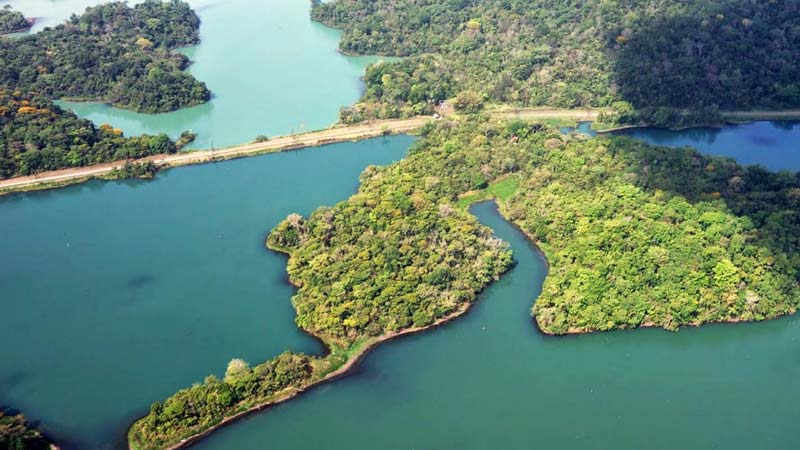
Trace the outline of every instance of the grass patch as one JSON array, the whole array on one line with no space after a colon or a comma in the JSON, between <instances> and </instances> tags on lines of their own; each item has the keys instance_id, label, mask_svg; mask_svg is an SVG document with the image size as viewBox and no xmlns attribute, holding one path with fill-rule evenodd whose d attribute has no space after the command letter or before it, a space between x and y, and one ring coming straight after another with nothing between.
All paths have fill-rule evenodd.
<instances>
[{"instance_id":1,"label":"grass patch","mask_svg":"<svg viewBox=\"0 0 800 450\"><path fill-rule=\"evenodd\" d=\"M520 181L519 177L514 175L499 178L491 182L487 188L481 190L468 192L459 197L458 206L465 208L474 203L489 199L493 199L501 201L505 201L518 191Z\"/></svg>"}]
</instances>

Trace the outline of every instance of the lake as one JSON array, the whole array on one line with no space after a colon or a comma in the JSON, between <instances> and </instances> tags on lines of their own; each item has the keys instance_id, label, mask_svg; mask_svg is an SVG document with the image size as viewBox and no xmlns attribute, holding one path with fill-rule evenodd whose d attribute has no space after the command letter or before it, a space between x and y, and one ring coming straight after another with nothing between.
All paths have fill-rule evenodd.
<instances>
[{"instance_id":1,"label":"lake","mask_svg":"<svg viewBox=\"0 0 800 450\"><path fill-rule=\"evenodd\" d=\"M291 212L308 214L321 205L331 205L355 193L360 172L369 164L384 165L403 157L413 138L399 136L163 171L154 181L91 182L58 190L0 197L0 254L4 255L0 278L0 328L8 341L0 349L0 405L22 410L67 449L97 449L118 447L131 420L147 412L150 404L213 373L223 375L227 362L236 356L257 363L287 350L321 352L321 344L297 330L290 300L293 290L286 279L286 258L265 249L266 233Z\"/></svg>"},{"instance_id":2,"label":"lake","mask_svg":"<svg viewBox=\"0 0 800 450\"><path fill-rule=\"evenodd\" d=\"M671 147L692 147L708 154L726 156L733 158L743 165L759 164L773 171L787 170L792 171L800 171L800 121L760 121L751 123L718 127L700 127L681 130L672 130L649 127L639 127L614 131L610 134L629 136L655 145ZM589 122L581 122L576 128L568 127L561 127L562 134L576 131L594 136L598 133L593 131Z\"/></svg>"},{"instance_id":3,"label":"lake","mask_svg":"<svg viewBox=\"0 0 800 450\"><path fill-rule=\"evenodd\" d=\"M201 18L200 44L182 50L193 62L188 71L200 80L206 82L214 97L206 104L165 114L149 115L114 108L98 103L59 103L98 124L109 123L131 135L166 132L174 138L186 129L198 133L197 140L189 147L197 149L217 148L251 141L260 135L273 136L328 127L337 120L339 108L355 102L361 94L363 84L360 79L367 64L379 60L373 57L345 57L336 51L340 35L338 31L313 22L309 18L310 0L188 0ZM0 6L11 4L27 16L40 19L31 32L60 23L74 13L79 13L89 6L100 4L104 0L44 0L0 1Z\"/></svg>"},{"instance_id":4,"label":"lake","mask_svg":"<svg viewBox=\"0 0 800 450\"><path fill-rule=\"evenodd\" d=\"M0 326L8 340L0 350L0 404L22 410L66 449L123 449L126 426L155 402L211 373L222 374L229 359L240 357L257 364L285 350L320 352L319 344L295 328L283 256L264 250L266 232L292 211L305 214L348 197L357 187L357 176L368 164L387 164L402 157L413 139L403 136L168 170L152 181L92 182L59 190L0 197L0 251L4 262L0 277ZM800 320L795 316L758 324L714 325L678 331L640 330L554 338L539 334L528 314L547 272L543 257L486 202L471 210L514 248L517 266L483 293L472 312L446 326L380 346L349 376L222 430L195 448L206 450L307 449L531 449L788 449L799 448ZM306 0L191 1L203 20L201 45L185 50L196 63L189 69L216 93L210 104L162 115L146 116L95 104L69 105L97 123L109 122L129 133L198 131L198 148L241 143L261 134L272 135L323 127L335 121L338 108L358 98L365 58L347 58L335 52L338 32L309 22ZM800 127L792 123L760 122L748 125L674 132L640 129L623 132L662 145L689 146L777 169L797 170L800 165ZM26 14L43 18L35 30L58 22L98 0L29 0L11 2Z\"/></svg>"}]
</instances>

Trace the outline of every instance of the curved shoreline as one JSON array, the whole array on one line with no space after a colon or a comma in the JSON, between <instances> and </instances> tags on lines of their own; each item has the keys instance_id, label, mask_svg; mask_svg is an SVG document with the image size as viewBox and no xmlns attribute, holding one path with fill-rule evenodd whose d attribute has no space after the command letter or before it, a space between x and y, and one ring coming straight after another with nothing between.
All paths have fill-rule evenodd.
<instances>
[{"instance_id":1,"label":"curved shoreline","mask_svg":"<svg viewBox=\"0 0 800 450\"><path fill-rule=\"evenodd\" d=\"M684 328L695 329L707 325L718 325L733 324L756 323L779 319L797 314L800 308L796 308L793 312L779 315L762 319L750 319L732 318L724 320L682 324L676 330L671 330L660 325L650 322L646 322L634 327L614 328L609 330L570 328L565 333L553 333L541 327L537 316L531 313L530 317L533 325L539 333L546 337L557 338L562 338L573 337L590 334L625 331L634 331L640 329L659 329L671 332L677 332ZM540 254L545 264L546 271L544 283L550 270L550 263L546 253L532 236L503 214L501 204L495 199L482 200L495 203L495 213L502 219L518 231L533 248L535 252ZM536 302L538 297L533 300L531 307L531 311Z\"/></svg>"},{"instance_id":2,"label":"curved shoreline","mask_svg":"<svg viewBox=\"0 0 800 450\"><path fill-rule=\"evenodd\" d=\"M342 366L319 379L299 388L289 388L288 392L278 397L251 407L245 410L224 418L218 423L202 431L183 439L179 442L163 448L163 450L180 450L190 447L220 429L233 424L237 421L253 414L288 401L311 389L336 380L346 375L361 362L368 353L380 344L399 338L406 335L428 331L445 324L469 311L475 302L463 304L456 310L426 326L409 328L367 340ZM326 354L330 354L330 347L325 345ZM134 450L136 447L130 445L130 439L127 448Z\"/></svg>"}]
</instances>

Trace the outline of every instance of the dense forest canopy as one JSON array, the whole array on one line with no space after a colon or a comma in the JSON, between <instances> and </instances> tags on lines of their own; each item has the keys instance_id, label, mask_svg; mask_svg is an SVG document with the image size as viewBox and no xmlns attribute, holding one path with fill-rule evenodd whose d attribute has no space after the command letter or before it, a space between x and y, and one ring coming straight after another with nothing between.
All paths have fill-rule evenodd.
<instances>
[{"instance_id":1,"label":"dense forest canopy","mask_svg":"<svg viewBox=\"0 0 800 450\"><path fill-rule=\"evenodd\" d=\"M167 1L149 0L132 7L119 1L89 8L79 16L73 15L66 23L17 39L0 40L0 87L32 93L53 99L60 98L107 101L117 106L150 113L170 111L205 102L210 98L210 93L204 84L183 71L189 63L187 56L171 51L178 47L198 43L199 19L186 2L178 0Z\"/></svg>"},{"instance_id":2,"label":"dense forest canopy","mask_svg":"<svg viewBox=\"0 0 800 450\"><path fill-rule=\"evenodd\" d=\"M800 106L800 34L796 14L800 7L800 0L444 0L340 0L314 3L312 18L345 31L339 47L348 53L408 56L408 60L367 69L367 91L360 105L345 111L344 118L359 119L370 116L393 117L431 112L436 103L465 89L481 93L490 101L529 106L545 105L563 107L615 107L623 113L618 119L634 122L642 118L669 126L686 119L679 113L684 110L713 113L719 109L784 108Z\"/></svg>"},{"instance_id":3,"label":"dense forest canopy","mask_svg":"<svg viewBox=\"0 0 800 450\"><path fill-rule=\"evenodd\" d=\"M323 340L332 351L325 357L286 354L252 368L241 360L232 361L223 380L213 377L154 405L147 416L134 424L130 436L133 448L158 449L206 428L239 411L306 388L343 363L358 348L375 337L430 324L475 301L479 292L512 265L508 248L466 210L471 201L495 197L502 213L541 246L552 267L533 312L542 330L555 334L653 326L670 328L719 321L761 320L795 312L800 302L800 174L772 173L758 167L743 167L726 158L704 156L693 150L653 147L625 137L579 138L544 126L518 121L496 123L475 117L430 123L404 160L384 168L370 167L363 172L358 193L333 207L322 207L306 218L293 213L270 233L267 246L290 254L287 272L298 289L292 300L298 326Z\"/></svg>"},{"instance_id":4,"label":"dense forest canopy","mask_svg":"<svg viewBox=\"0 0 800 450\"><path fill-rule=\"evenodd\" d=\"M53 104L55 98L108 101L118 106L145 112L165 112L204 102L211 97L205 85L183 71L189 62L186 57L171 50L198 42L199 19L186 2L179 0L148 0L132 7L123 2L113 2L89 8L80 16L74 15L64 24L19 39L0 39L0 178L34 174L45 171L174 152L191 142L195 136L185 132L177 144L164 135L125 138L120 130L104 125L98 127ZM151 165L127 167L114 176L151 176L156 169Z\"/></svg>"},{"instance_id":5,"label":"dense forest canopy","mask_svg":"<svg viewBox=\"0 0 800 450\"><path fill-rule=\"evenodd\" d=\"M242 361L233 360L223 380L212 377L153 406L149 414L134 425L130 434L132 447L144 450L162 448L194 432L200 431L234 413L304 388L343 364L352 350L369 339L414 327L422 327L464 308L476 299L478 293L512 265L509 248L466 211L442 202L436 176L422 176L408 164L401 163L387 168L370 167L364 172L360 189L353 197L332 207L320 208L307 219L293 213L270 233L267 244L272 248L289 254L289 276L299 290L293 299L298 326L323 340L332 351L325 358L288 354L251 368Z\"/></svg>"},{"instance_id":6,"label":"dense forest canopy","mask_svg":"<svg viewBox=\"0 0 800 450\"><path fill-rule=\"evenodd\" d=\"M64 110L45 98L32 96L0 89L0 178L32 174L44 171L83 166L117 160L142 157L155 154L170 153L177 151L176 144L165 134L154 136L143 135L139 137L125 138L120 130L107 125L96 126L90 121L78 118L74 113Z\"/></svg>"},{"instance_id":7,"label":"dense forest canopy","mask_svg":"<svg viewBox=\"0 0 800 450\"><path fill-rule=\"evenodd\" d=\"M14 11L10 5L0 8L0 34L6 34L24 31L31 27L31 23L25 18L23 14L17 11Z\"/></svg>"}]
</instances>

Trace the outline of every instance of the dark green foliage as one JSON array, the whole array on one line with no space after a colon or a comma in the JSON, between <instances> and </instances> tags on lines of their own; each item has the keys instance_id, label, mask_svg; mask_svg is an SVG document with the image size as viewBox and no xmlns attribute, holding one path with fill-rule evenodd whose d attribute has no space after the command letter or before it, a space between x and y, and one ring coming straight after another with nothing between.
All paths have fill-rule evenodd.
<instances>
[{"instance_id":1,"label":"dark green foliage","mask_svg":"<svg viewBox=\"0 0 800 450\"><path fill-rule=\"evenodd\" d=\"M219 422L225 417L271 398L287 389L297 388L307 384L312 374L309 356L286 352L267 362L251 368L242 360L232 360L223 381L213 375L206 378L204 382L183 390L162 402L157 402L152 405L149 414L136 423L129 437L139 449L154 449L163 448L165 443L175 441L189 434L201 431Z\"/></svg>"},{"instance_id":2,"label":"dark green foliage","mask_svg":"<svg viewBox=\"0 0 800 450\"><path fill-rule=\"evenodd\" d=\"M50 443L43 437L41 433L30 426L22 415L5 415L3 411L0 411L0 450L45 450L50 449Z\"/></svg>"},{"instance_id":3,"label":"dark green foliage","mask_svg":"<svg viewBox=\"0 0 800 450\"><path fill-rule=\"evenodd\" d=\"M783 108L800 106L800 33L797 28L796 12L800 9L800 0L770 1L742 0L409 0L340 0L314 3L312 18L345 31L339 47L349 53L409 56L404 62L386 64L380 71L407 81L404 92L397 92L398 84L392 84L389 95L383 95L384 79L367 76L367 95L355 110L381 117L429 111L431 102L422 95L410 99L412 89L426 91L425 80L453 77L447 81L449 95L469 89L486 95L490 101L527 106L608 107L623 101L643 113L626 117L631 122L646 120L659 125L676 126L715 119L704 114L722 109ZM439 64L418 63L433 58Z\"/></svg>"},{"instance_id":4,"label":"dark green foliage","mask_svg":"<svg viewBox=\"0 0 800 450\"><path fill-rule=\"evenodd\" d=\"M198 42L199 19L186 2L178 0L163 2L159 0L149 0L133 7L117 2L89 8L80 16L73 15L66 23L20 39L0 40L0 87L27 92L33 92L52 99L59 98L106 101L118 106L142 112L165 112L205 102L211 97L205 85L183 71L189 63L188 58L171 50Z\"/></svg>"},{"instance_id":5,"label":"dark green foliage","mask_svg":"<svg viewBox=\"0 0 800 450\"><path fill-rule=\"evenodd\" d=\"M6 34L25 31L31 27L31 23L18 11L13 11L10 5L7 5L0 9L0 34Z\"/></svg>"},{"instance_id":6,"label":"dark green foliage","mask_svg":"<svg viewBox=\"0 0 800 450\"><path fill-rule=\"evenodd\" d=\"M451 76L451 69L441 57L426 55L416 58L390 63L379 62L368 67L365 74L366 90L362 102L351 107L344 107L340 115L344 123L355 123L371 117L396 118L433 113L434 107L444 100L455 94L453 80Z\"/></svg>"},{"instance_id":7,"label":"dark green foliage","mask_svg":"<svg viewBox=\"0 0 800 450\"><path fill-rule=\"evenodd\" d=\"M106 125L95 127L90 121L82 119L43 98L13 93L0 89L0 178L32 174L44 171L83 166L123 159L133 159L155 154L174 153L177 146L165 135L125 138L121 131Z\"/></svg>"}]
</instances>

